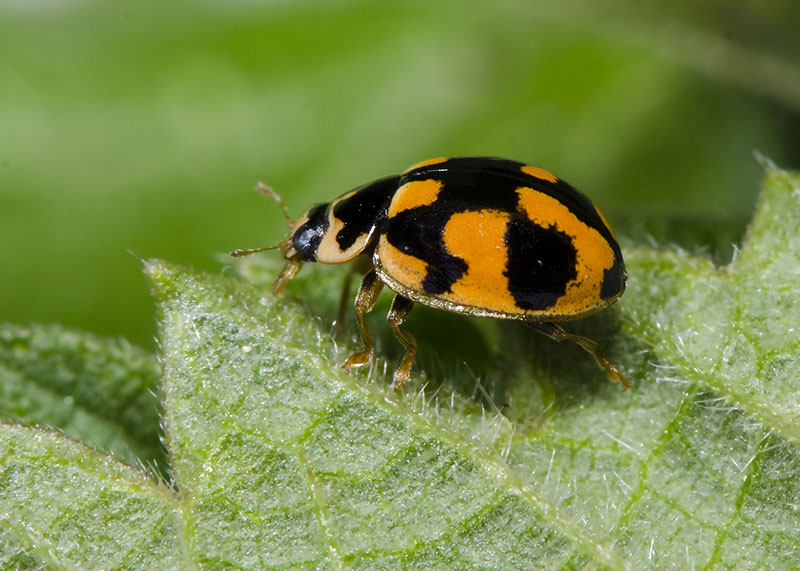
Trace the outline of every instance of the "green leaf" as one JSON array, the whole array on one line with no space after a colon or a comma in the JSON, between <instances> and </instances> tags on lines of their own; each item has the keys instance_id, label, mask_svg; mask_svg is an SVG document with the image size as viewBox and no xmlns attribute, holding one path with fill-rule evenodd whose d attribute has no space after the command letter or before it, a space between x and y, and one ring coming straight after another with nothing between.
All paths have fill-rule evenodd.
<instances>
[{"instance_id":1,"label":"green leaf","mask_svg":"<svg viewBox=\"0 0 800 571\"><path fill-rule=\"evenodd\" d=\"M594 338L625 371L634 386L624 393L579 348L550 341L516 324L454 316L460 326L421 343L421 357L405 393L390 390L393 341L380 315L369 316L381 344L374 365L349 375L340 366L354 345L336 341L323 324L334 314L338 293L322 270L307 269L289 285L290 295L274 298L267 288L151 260L146 268L160 307L165 427L172 472L181 498L113 461L64 438L9 426L0 471L0 522L9 562L19 566L146 567L149 562L126 559L133 538L142 542L140 558L167 548L160 566L258 568L609 568L792 568L800 556L800 456L797 440L798 305L794 298L799 270L800 177L771 169L756 216L732 265L724 268L680 250L626 247L630 289L614 309L570 327ZM134 519L140 527L114 551L105 549L134 504L153 516ZM68 506L107 504L113 508L93 514L111 530L99 535ZM443 325L438 312L421 312L422 319L407 325L413 334ZM473 355L459 355L459 348L490 362L482 368L454 366L457 361L476 362ZM126 509L104 500L111 485ZM76 552L88 554L82 565L67 556ZM62 518L33 517L61 509ZM311 299L313 312L291 298ZM251 275L265 277L253 264L246 268ZM43 505L30 498L50 495Z\"/></svg>"},{"instance_id":2,"label":"green leaf","mask_svg":"<svg viewBox=\"0 0 800 571\"><path fill-rule=\"evenodd\" d=\"M460 409L422 404L420 395L401 396L388 389L384 377L378 382L361 382L346 375L338 367L343 357L307 314L296 307L276 303L268 291L220 278L202 275L154 261L147 268L162 306L166 422L177 480L191 501L185 504L190 553L204 565L254 568L267 565L351 565L355 566L446 565L458 567L477 558L501 556L516 567L549 551L552 563L583 555L569 539L573 538L602 560L614 561L614 556L592 546L573 522L560 519L555 509L529 493L505 463L502 452L513 432L510 423L498 415L485 424L477 407L462 419Z\"/></svg>"},{"instance_id":3,"label":"green leaf","mask_svg":"<svg viewBox=\"0 0 800 571\"><path fill-rule=\"evenodd\" d=\"M159 437L160 402L157 394L159 373L155 358L122 340L108 340L87 333L71 331L58 326L19 326L7 324L0 326L0 418L32 425L56 428L73 438L111 453L128 464L140 463L163 470L167 467L166 455Z\"/></svg>"},{"instance_id":4,"label":"green leaf","mask_svg":"<svg viewBox=\"0 0 800 571\"><path fill-rule=\"evenodd\" d=\"M800 340L798 288L800 283L800 177L783 171L770 168L765 185L765 192L739 253L728 267L716 268L708 260L677 252L634 250L628 252L628 263L632 276L624 307L634 325L630 328L652 347L654 352L678 369L663 375L677 382L690 382L711 390L725 401L753 415L769 429L794 442L800 441Z\"/></svg>"},{"instance_id":5,"label":"green leaf","mask_svg":"<svg viewBox=\"0 0 800 571\"><path fill-rule=\"evenodd\" d=\"M772 311L775 300L746 289L769 270L773 290L785 293L799 266L789 253L798 219L796 180L785 173L772 173L745 246L731 268L714 268L707 260L679 252L630 250L630 290L617 309L576 327L593 331L628 372L636 388L624 393L607 381L580 350L537 339L511 324L501 327L495 372L478 380L485 405L502 404L489 411L458 395L471 393L463 378L458 391L391 393L380 363L367 374L346 375L338 367L352 347L342 352L297 305L276 302L266 288L254 288L153 261L148 268L163 310L167 423L180 483L193 499L187 513L191 552L205 564L250 566L270 563L388 567L403 565L461 568L478 562L523 567L533 560L545 567L574 567L592 563L618 568L721 565L789 566L799 549L797 504L798 452L787 427L796 425L764 392L759 399L775 414L765 415L738 396L754 366L790 383L799 348L789 340L779 361L757 347L739 359L739 385L730 366L722 368L732 331L757 324L757 307ZM784 324L797 320L797 307L783 296ZM767 241L769 256L751 254ZM770 240L759 234L769 225Z\"/></svg>"},{"instance_id":6,"label":"green leaf","mask_svg":"<svg viewBox=\"0 0 800 571\"><path fill-rule=\"evenodd\" d=\"M177 499L166 487L108 456L56 434L28 427L0 424L0 567L4 569L97 569L175 569L188 567L181 543L182 534Z\"/></svg>"}]
</instances>

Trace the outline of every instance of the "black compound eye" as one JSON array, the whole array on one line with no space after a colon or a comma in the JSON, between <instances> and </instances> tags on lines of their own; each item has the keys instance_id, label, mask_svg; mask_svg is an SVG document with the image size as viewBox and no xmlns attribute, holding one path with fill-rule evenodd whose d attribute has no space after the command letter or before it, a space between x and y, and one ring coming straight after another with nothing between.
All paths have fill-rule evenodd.
<instances>
[{"instance_id":1,"label":"black compound eye","mask_svg":"<svg viewBox=\"0 0 800 571\"><path fill-rule=\"evenodd\" d=\"M324 233L319 228L309 227L305 225L295 233L293 240L294 249L298 252L300 258L304 261L312 261L316 258L316 254L318 247Z\"/></svg>"},{"instance_id":2,"label":"black compound eye","mask_svg":"<svg viewBox=\"0 0 800 571\"><path fill-rule=\"evenodd\" d=\"M292 237L292 245L297 252L300 259L304 261L312 261L316 260L317 252L321 241L327 229L328 222L326 214L327 204L320 204L309 209L307 215L307 220L300 226L296 229Z\"/></svg>"}]
</instances>

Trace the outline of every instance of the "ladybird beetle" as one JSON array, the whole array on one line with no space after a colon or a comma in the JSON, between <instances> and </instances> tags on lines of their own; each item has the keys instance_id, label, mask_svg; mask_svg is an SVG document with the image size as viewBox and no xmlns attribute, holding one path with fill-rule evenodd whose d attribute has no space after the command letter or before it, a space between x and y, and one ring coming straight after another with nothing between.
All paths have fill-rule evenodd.
<instances>
[{"instance_id":1,"label":"ladybird beetle","mask_svg":"<svg viewBox=\"0 0 800 571\"><path fill-rule=\"evenodd\" d=\"M546 170L515 161L488 157L435 158L414 165L402 173L377 180L347 193L329 203L313 205L294 223L277 193L262 185L258 188L278 201L291 231L289 237L274 247L233 251L235 258L279 247L287 263L272 288L275 295L297 274L303 262L344 263L361 256L371 261L371 267L362 280L355 302L357 322L364 348L344 361L343 368L365 365L372 359L374 343L363 314L371 310L384 284L395 293L387 320L406 353L394 376L398 390L409 376L416 349L415 339L400 327L415 303L461 314L519 320L555 341L572 340L591 354L612 379L626 389L630 386L618 368L607 359L593 340L567 333L557 322L576 320L593 314L613 304L625 290L626 273L620 248L606 219L587 197Z\"/></svg>"}]
</instances>

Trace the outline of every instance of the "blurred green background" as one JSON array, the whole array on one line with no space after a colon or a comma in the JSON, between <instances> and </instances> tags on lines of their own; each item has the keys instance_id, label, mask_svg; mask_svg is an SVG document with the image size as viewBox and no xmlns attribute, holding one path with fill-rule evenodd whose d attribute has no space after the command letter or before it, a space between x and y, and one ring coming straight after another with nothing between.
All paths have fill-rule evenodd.
<instances>
[{"instance_id":1,"label":"blurred green background","mask_svg":"<svg viewBox=\"0 0 800 571\"><path fill-rule=\"evenodd\" d=\"M119 335L152 349L156 315L138 258L157 257L217 272L223 265L221 254L235 248L268 245L283 238L285 229L276 205L251 191L256 180L264 180L282 192L294 216L312 202L328 200L355 186L435 155L501 155L540 165L570 181L597 202L620 233L631 238L637 225L677 216L698 222L701 228L748 219L763 172L753 153L757 150L786 168L800 166L800 7L796 0L673 2L647 8L636 2L369 2L280 2L0 0L0 319L22 323L54 321L104 334Z\"/></svg>"}]
</instances>

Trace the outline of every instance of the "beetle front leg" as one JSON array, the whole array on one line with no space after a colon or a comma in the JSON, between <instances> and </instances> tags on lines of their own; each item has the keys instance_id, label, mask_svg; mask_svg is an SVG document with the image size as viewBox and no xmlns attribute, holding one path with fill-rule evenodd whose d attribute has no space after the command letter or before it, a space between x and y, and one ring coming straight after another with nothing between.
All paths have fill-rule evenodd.
<instances>
[{"instance_id":1,"label":"beetle front leg","mask_svg":"<svg viewBox=\"0 0 800 571\"><path fill-rule=\"evenodd\" d=\"M290 280L294 278L302 266L302 261L295 257L288 258L282 271L274 283L273 288L273 295L278 295Z\"/></svg>"},{"instance_id":2,"label":"beetle front leg","mask_svg":"<svg viewBox=\"0 0 800 571\"><path fill-rule=\"evenodd\" d=\"M348 369L351 367L364 365L369 363L372 357L374 342L373 338L366 325L364 314L370 311L373 307L383 286L383 282L378 277L377 273L373 269L363 277L355 303L357 321L359 330L364 346L363 350L353 354L344 362L343 368Z\"/></svg>"},{"instance_id":3,"label":"beetle front leg","mask_svg":"<svg viewBox=\"0 0 800 571\"><path fill-rule=\"evenodd\" d=\"M406 350L405 355L400 365L394 374L396 390L402 390L405 382L409 377L417 346L415 339L406 331L400 329L400 325L404 322L413 307L413 302L398 294L393 301L387 319L396 337Z\"/></svg>"},{"instance_id":4,"label":"beetle front leg","mask_svg":"<svg viewBox=\"0 0 800 571\"><path fill-rule=\"evenodd\" d=\"M627 390L630 386L627 380L619 369L605 357L596 342L584 337L568 333L563 328L556 324L551 322L525 322L528 326L558 342L565 340L571 341L577 344L592 355L600 367L604 369L611 381L620 383L623 390Z\"/></svg>"}]
</instances>

